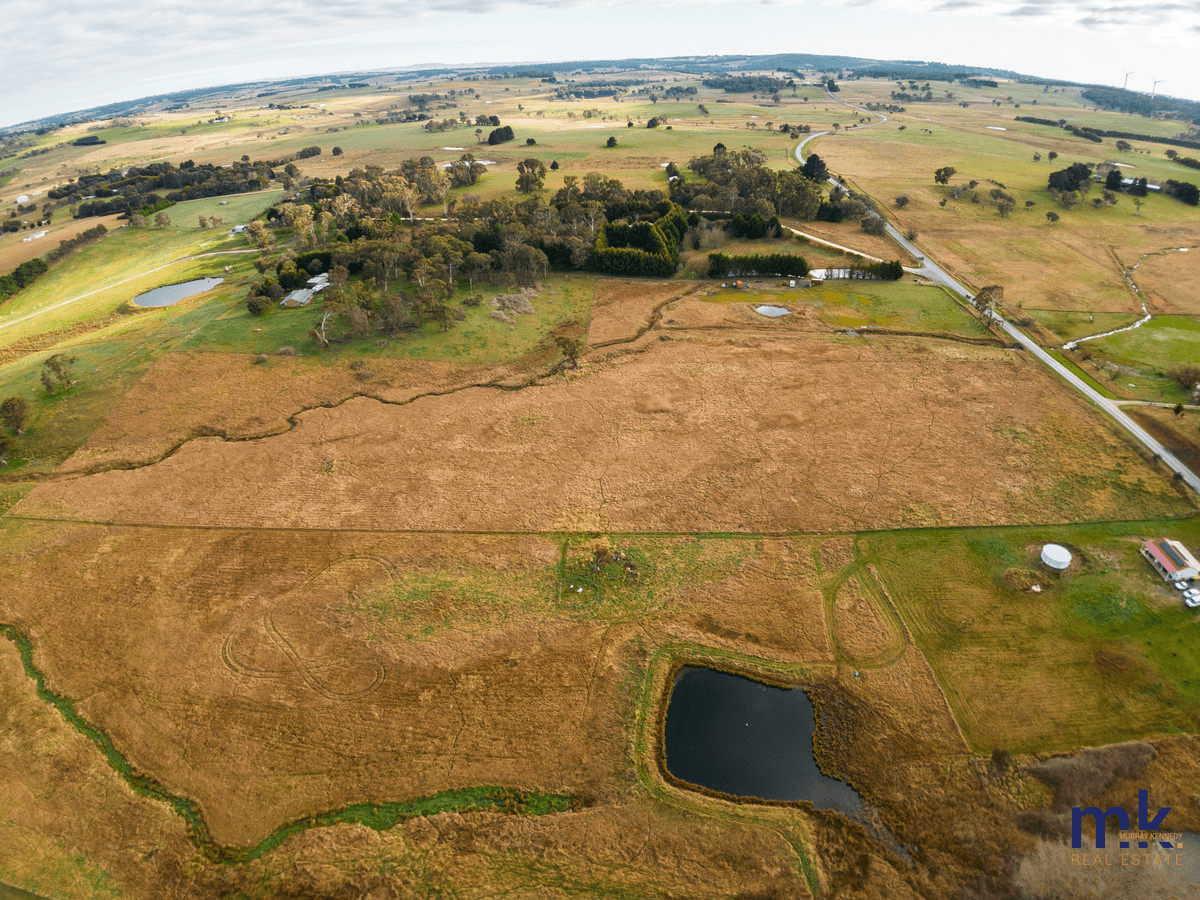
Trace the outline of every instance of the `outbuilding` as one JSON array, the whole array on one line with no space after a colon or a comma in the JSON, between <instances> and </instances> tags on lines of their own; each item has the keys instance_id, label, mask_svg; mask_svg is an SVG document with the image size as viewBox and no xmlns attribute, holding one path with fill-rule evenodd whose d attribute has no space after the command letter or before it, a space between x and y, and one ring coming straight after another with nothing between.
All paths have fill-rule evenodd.
<instances>
[{"instance_id":1,"label":"outbuilding","mask_svg":"<svg viewBox=\"0 0 1200 900\"><path fill-rule=\"evenodd\" d=\"M1071 552L1061 545L1051 543L1044 546L1041 553L1041 561L1050 568L1061 571L1067 569L1070 565L1073 559Z\"/></svg>"},{"instance_id":2,"label":"outbuilding","mask_svg":"<svg viewBox=\"0 0 1200 900\"><path fill-rule=\"evenodd\" d=\"M1142 554L1165 581L1172 582L1194 579L1200 576L1200 563L1184 545L1177 541L1166 539L1154 539L1143 542L1141 549Z\"/></svg>"}]
</instances>

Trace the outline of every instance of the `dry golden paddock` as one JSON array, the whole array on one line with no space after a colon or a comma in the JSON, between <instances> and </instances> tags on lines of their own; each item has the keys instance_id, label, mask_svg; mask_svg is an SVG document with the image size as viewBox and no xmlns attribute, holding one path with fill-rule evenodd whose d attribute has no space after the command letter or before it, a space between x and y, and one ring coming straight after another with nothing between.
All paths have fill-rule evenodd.
<instances>
[{"instance_id":1,"label":"dry golden paddock","mask_svg":"<svg viewBox=\"0 0 1200 900\"><path fill-rule=\"evenodd\" d=\"M521 382L508 373L464 371L457 390L446 366L418 366L396 372L394 381L347 393L297 384L283 387L284 399L317 404L280 419L276 397L253 390L247 357L195 358L183 364L207 376L224 401L205 422L194 408L193 434L223 433L234 417L220 407L237 408L236 438L165 439L156 430L172 418L170 392L156 388L157 366L63 471L86 471L108 459L129 467L53 480L34 489L13 512L20 517L163 526L501 532L815 532L881 529L906 525L987 525L1129 517L1131 501L1143 516L1185 512L1188 501L1083 404L1017 350L919 338L838 336L805 314L767 323L745 306L685 298L661 308L659 325L637 338L592 352L581 369ZM602 320L597 326L608 342L621 326ZM168 384L177 383L177 361L162 366ZM276 410L274 419L253 410L256 401ZM611 318L629 319L628 312L613 306Z\"/></svg>"}]
</instances>

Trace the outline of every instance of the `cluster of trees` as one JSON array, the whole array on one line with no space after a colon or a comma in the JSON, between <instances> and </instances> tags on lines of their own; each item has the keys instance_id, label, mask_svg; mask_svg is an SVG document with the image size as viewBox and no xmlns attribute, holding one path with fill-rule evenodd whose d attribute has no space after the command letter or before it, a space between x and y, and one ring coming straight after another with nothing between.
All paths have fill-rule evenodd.
<instances>
[{"instance_id":1,"label":"cluster of trees","mask_svg":"<svg viewBox=\"0 0 1200 900\"><path fill-rule=\"evenodd\" d=\"M711 156L692 158L687 167L703 180L686 180L681 176L670 181L671 198L682 206L702 212L711 211L738 214L748 217L758 214L765 222L775 216L791 216L802 219L813 219L822 201L821 187L798 170L775 171L765 166L766 156L758 150L727 150L723 144L717 144Z\"/></svg>"},{"instance_id":2,"label":"cluster of trees","mask_svg":"<svg viewBox=\"0 0 1200 900\"><path fill-rule=\"evenodd\" d=\"M16 436L23 434L28 413L28 403L23 397L9 397L0 404L0 421ZM0 432L0 466L8 465L10 456L17 446L9 434Z\"/></svg>"},{"instance_id":3,"label":"cluster of trees","mask_svg":"<svg viewBox=\"0 0 1200 900\"><path fill-rule=\"evenodd\" d=\"M718 75L704 78L702 82L703 86L719 89L727 93L750 93L771 94L778 93L795 86L795 81L790 79L786 81L765 75Z\"/></svg>"},{"instance_id":4,"label":"cluster of trees","mask_svg":"<svg viewBox=\"0 0 1200 900\"><path fill-rule=\"evenodd\" d=\"M153 215L175 205L174 201L164 198L148 204L137 211L140 216L147 217Z\"/></svg>"},{"instance_id":5,"label":"cluster of trees","mask_svg":"<svg viewBox=\"0 0 1200 900\"><path fill-rule=\"evenodd\" d=\"M729 255L717 252L709 254L708 278L719 278L731 275L756 275L760 273L783 276L806 277L810 270L806 260L798 255L784 253Z\"/></svg>"},{"instance_id":6,"label":"cluster of trees","mask_svg":"<svg viewBox=\"0 0 1200 900\"><path fill-rule=\"evenodd\" d=\"M485 202L468 193L456 206L447 195L452 185L473 183L484 170L468 153L446 171L428 157L407 161L396 171L369 166L332 179L315 179L301 186L304 200L268 210L268 225L257 221L246 231L249 242L270 254L277 229L292 229L306 252L288 250L274 257L264 255L257 264L264 278L250 290L246 305L261 314L318 271L330 272L331 286L319 295L326 312L313 336L320 344L378 333L396 336L430 321L449 329L463 314L450 300L464 279L472 291L479 280L528 285L552 269L594 271L627 276L669 277L676 270L685 239L698 243L705 217L729 217L729 229L747 238L781 233L780 214L812 219L825 206L831 215L866 215L870 210L864 200L838 188L826 202L820 182L828 173L819 157L811 156L804 170L769 170L764 154L749 150L729 151L719 143L710 156L697 157L688 164L695 177L687 178L677 165L667 166L671 197L658 190L629 190L619 180L596 173L565 176L563 187L547 198L542 194L546 165L530 157L518 166L518 191L528 199L503 197ZM799 275L808 272L802 259L785 255L786 261L770 257L738 265ZM421 205L441 202L444 219L416 220Z\"/></svg>"},{"instance_id":7,"label":"cluster of trees","mask_svg":"<svg viewBox=\"0 0 1200 900\"><path fill-rule=\"evenodd\" d=\"M1195 206L1200 205L1200 188L1191 183L1172 180L1168 180L1163 186L1163 192L1189 205Z\"/></svg>"},{"instance_id":8,"label":"cluster of trees","mask_svg":"<svg viewBox=\"0 0 1200 900\"><path fill-rule=\"evenodd\" d=\"M490 132L487 141L488 145L495 145L513 140L515 136L511 126L502 126Z\"/></svg>"},{"instance_id":9,"label":"cluster of trees","mask_svg":"<svg viewBox=\"0 0 1200 900\"><path fill-rule=\"evenodd\" d=\"M179 166L166 162L96 174L84 175L72 183L49 191L50 198L78 204L75 218L113 214L130 214L163 201L181 202L186 200L261 190L276 176L268 162L253 163L243 160L226 167L184 161ZM84 196L94 196L98 199L88 202L80 202Z\"/></svg>"},{"instance_id":10,"label":"cluster of trees","mask_svg":"<svg viewBox=\"0 0 1200 900\"><path fill-rule=\"evenodd\" d=\"M870 262L859 262L851 267L852 277L859 277L882 280L900 280L905 274L902 264L897 260L892 261Z\"/></svg>"},{"instance_id":11,"label":"cluster of trees","mask_svg":"<svg viewBox=\"0 0 1200 900\"><path fill-rule=\"evenodd\" d=\"M1135 197L1146 197L1149 192L1148 180L1145 176L1133 179L1131 184L1126 185L1120 171L1114 168L1108 171L1104 185L1106 194L1124 192ZM1169 179L1162 186L1162 192L1189 205L1200 205L1200 188L1191 183Z\"/></svg>"},{"instance_id":12,"label":"cluster of trees","mask_svg":"<svg viewBox=\"0 0 1200 900\"><path fill-rule=\"evenodd\" d=\"M1071 164L1068 168L1051 173L1048 179L1048 186L1051 191L1066 192L1087 191L1090 186L1093 167L1089 164L1078 162Z\"/></svg>"},{"instance_id":13,"label":"cluster of trees","mask_svg":"<svg viewBox=\"0 0 1200 900\"><path fill-rule=\"evenodd\" d=\"M777 216L772 216L769 220L765 220L756 213L748 217L738 214L734 215L729 225L729 230L732 236L737 238L758 239L768 236L777 237L782 237L782 224Z\"/></svg>"},{"instance_id":14,"label":"cluster of trees","mask_svg":"<svg viewBox=\"0 0 1200 900\"><path fill-rule=\"evenodd\" d=\"M101 223L78 234L72 238L61 241L58 246L44 255L43 259L50 264L57 262L75 250L94 242L107 234L107 228Z\"/></svg>"},{"instance_id":15,"label":"cluster of trees","mask_svg":"<svg viewBox=\"0 0 1200 900\"><path fill-rule=\"evenodd\" d=\"M302 149L295 154L296 159L304 159L308 158L319 157L322 152L320 147L314 145Z\"/></svg>"},{"instance_id":16,"label":"cluster of trees","mask_svg":"<svg viewBox=\"0 0 1200 900\"><path fill-rule=\"evenodd\" d=\"M11 272L0 277L0 301L6 300L11 296L38 279L50 268L43 258L35 258L22 263Z\"/></svg>"},{"instance_id":17,"label":"cluster of trees","mask_svg":"<svg viewBox=\"0 0 1200 900\"><path fill-rule=\"evenodd\" d=\"M275 229L292 228L312 250L298 255L288 250L271 262L264 256L257 265L266 277L247 296L247 306L257 314L270 309L288 290L304 285L315 271L330 271L333 285L320 295L328 314L317 341L338 341L337 322L345 326L344 336L402 333L430 320L451 328L461 312L450 305L456 282L466 278L472 287L482 279L510 284L530 284L553 267L566 270L608 267L626 274L671 274L677 263L680 240L689 223L682 210L672 216L672 206L661 191L629 191L618 181L592 172L582 179L569 175L549 203L536 193L519 203L508 197L482 202L470 194L444 221L417 221L412 217L422 200L420 180L446 171L416 159L408 171L385 172L376 166L331 180L317 180L305 188L305 203L290 203L267 212L272 228L255 221L247 231L247 240L267 251L273 246ZM612 233L612 244L603 226L617 217L647 219L627 226L638 234ZM611 251L593 264L597 242ZM344 270L349 281L339 288L333 275Z\"/></svg>"},{"instance_id":18,"label":"cluster of trees","mask_svg":"<svg viewBox=\"0 0 1200 900\"><path fill-rule=\"evenodd\" d=\"M1160 95L1152 97L1140 92L1123 89L1095 86L1082 92L1082 97L1097 106L1151 117L1160 113L1175 114L1194 122L1200 122L1200 103Z\"/></svg>"}]
</instances>

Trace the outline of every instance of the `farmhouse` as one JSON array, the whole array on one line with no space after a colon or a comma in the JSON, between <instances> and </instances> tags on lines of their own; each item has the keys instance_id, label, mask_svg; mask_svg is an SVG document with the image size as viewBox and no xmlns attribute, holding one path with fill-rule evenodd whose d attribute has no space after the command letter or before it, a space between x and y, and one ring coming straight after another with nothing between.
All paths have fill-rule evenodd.
<instances>
[{"instance_id":1,"label":"farmhouse","mask_svg":"<svg viewBox=\"0 0 1200 900\"><path fill-rule=\"evenodd\" d=\"M310 302L314 292L312 289L297 289L286 295L280 303L280 308L295 308L307 306Z\"/></svg>"},{"instance_id":2,"label":"farmhouse","mask_svg":"<svg viewBox=\"0 0 1200 900\"><path fill-rule=\"evenodd\" d=\"M1182 543L1167 539L1156 539L1143 542L1141 552L1163 579L1170 582L1192 579L1200 576L1200 563Z\"/></svg>"}]
</instances>

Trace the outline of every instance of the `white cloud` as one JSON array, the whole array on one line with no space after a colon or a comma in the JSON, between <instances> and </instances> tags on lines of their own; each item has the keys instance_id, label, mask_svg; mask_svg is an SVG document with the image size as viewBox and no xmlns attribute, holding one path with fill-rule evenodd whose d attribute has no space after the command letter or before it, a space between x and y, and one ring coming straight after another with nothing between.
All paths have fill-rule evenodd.
<instances>
[{"instance_id":1,"label":"white cloud","mask_svg":"<svg viewBox=\"0 0 1200 900\"><path fill-rule=\"evenodd\" d=\"M917 14L939 14L966 15L983 18L1024 18L1037 20L1031 27L1063 26L1108 33L1126 32L1134 40L1152 39L1200 46L1197 34L1200 29L1200 4L1175 2L1137 4L1094 2L1079 2L1075 0L1038 0L1034 2L1012 2L1008 0L834 0L842 6L859 7L866 5L882 8L902 9Z\"/></svg>"}]
</instances>

